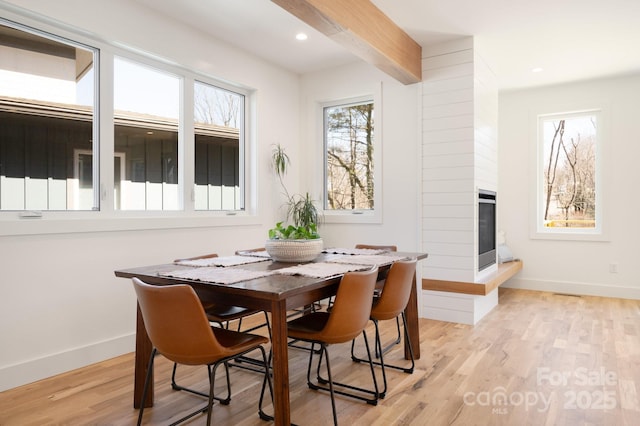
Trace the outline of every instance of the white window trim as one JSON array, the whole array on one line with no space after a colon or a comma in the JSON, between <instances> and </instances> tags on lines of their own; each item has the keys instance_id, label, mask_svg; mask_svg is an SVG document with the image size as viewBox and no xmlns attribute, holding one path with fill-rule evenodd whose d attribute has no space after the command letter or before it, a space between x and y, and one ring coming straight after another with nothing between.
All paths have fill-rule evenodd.
<instances>
[{"instance_id":1,"label":"white window trim","mask_svg":"<svg viewBox=\"0 0 640 426\"><path fill-rule=\"evenodd\" d=\"M244 162L241 166L248 175L242 176L244 184L245 209L241 211L194 211L193 187L184 187L190 174L193 182L193 170L194 147L184 143L186 134L193 134L193 119L185 116L185 104L181 105L181 115L184 119L179 132L179 153L183 155L180 170L180 194L182 194L183 210L150 211L128 211L114 210L113 157L113 144L100 143L98 159L100 172L99 185L100 211L0 211L0 236L55 234L93 232L214 227L257 225L261 223L257 215L257 159L257 143L255 135L256 90L226 83L215 77L180 66L165 58L154 56L130 46L106 42L102 38L92 36L83 31L9 5L2 5L3 18L36 29L98 49L101 55L95 65L99 76L99 94L95 111L99 118L99 141L113 140L113 82L113 57L118 56L142 63L181 76L183 81L183 102L193 103L193 88L185 90L185 86L197 80L245 95L245 128L240 131L244 133Z\"/></svg>"},{"instance_id":2,"label":"white window trim","mask_svg":"<svg viewBox=\"0 0 640 426\"><path fill-rule=\"evenodd\" d=\"M610 236L607 209L607 200L610 189L606 176L608 153L611 144L609 136L609 110L607 101L594 102L567 105L554 111L532 111L530 117L530 156L530 183L529 187L533 189L530 193L530 239L569 241L610 241ZM596 131L597 144L596 149L596 227L592 229L576 228L550 228L542 226L542 208L543 180L541 176L543 160L543 145L540 140L541 136L541 123L544 118L576 115L578 114L592 114L598 117L598 125Z\"/></svg>"},{"instance_id":3,"label":"white window trim","mask_svg":"<svg viewBox=\"0 0 640 426\"><path fill-rule=\"evenodd\" d=\"M382 224L382 218L382 136L382 99L381 86L377 86L371 94L339 99L321 101L317 103L316 115L318 122L317 132L319 140L317 144L319 148L318 158L322 159L319 165L319 172L315 174L319 177L316 187L317 193L321 194L322 203L323 222L328 223L351 224ZM357 103L369 102L373 100L375 125L373 142L374 146L374 210L330 210L324 209L326 158L324 139L324 108L326 107Z\"/></svg>"}]
</instances>

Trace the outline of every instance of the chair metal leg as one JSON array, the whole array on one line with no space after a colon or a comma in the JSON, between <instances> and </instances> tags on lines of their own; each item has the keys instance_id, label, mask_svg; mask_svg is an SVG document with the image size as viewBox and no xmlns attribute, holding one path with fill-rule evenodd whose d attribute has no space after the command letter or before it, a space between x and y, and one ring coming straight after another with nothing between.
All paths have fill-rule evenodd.
<instances>
[{"instance_id":1,"label":"chair metal leg","mask_svg":"<svg viewBox=\"0 0 640 426\"><path fill-rule=\"evenodd\" d=\"M142 398L140 406L138 419L137 422L137 426L141 425L145 404L146 399L152 373L154 361L155 356L157 352L156 348L153 348L150 357L148 364L143 391Z\"/></svg>"},{"instance_id":2,"label":"chair metal leg","mask_svg":"<svg viewBox=\"0 0 640 426\"><path fill-rule=\"evenodd\" d=\"M384 398L386 396L387 386L387 382L385 366L384 359L384 351L382 347L380 335L379 330L379 326L378 321L373 321L375 329L375 343L374 345L379 354L379 358L380 360L379 364L381 367L383 379L383 389L381 393L381 398ZM353 349L353 341L352 343L352 351ZM378 363L375 364L378 365Z\"/></svg>"},{"instance_id":3,"label":"chair metal leg","mask_svg":"<svg viewBox=\"0 0 640 426\"><path fill-rule=\"evenodd\" d=\"M302 341L298 339L291 339L288 343L288 347L308 351L313 350L309 347L300 345L297 343ZM315 350L316 355L317 354L321 354L321 350L317 349L319 350Z\"/></svg>"},{"instance_id":4,"label":"chair metal leg","mask_svg":"<svg viewBox=\"0 0 640 426\"><path fill-rule=\"evenodd\" d=\"M411 356L411 366L409 367L391 365L385 362L385 366L399 370L400 370L406 373L411 374L415 368L415 364L412 346L408 336L408 331L406 327L406 318L404 317L404 313L402 313L402 318L404 325L404 332L405 338L408 343L409 349ZM351 357L354 362L363 362L367 361L366 359L357 357L354 352L355 339L352 343L352 348ZM380 362L372 362L376 365L380 365ZM377 341L376 346L377 347L379 346Z\"/></svg>"},{"instance_id":5,"label":"chair metal leg","mask_svg":"<svg viewBox=\"0 0 640 426\"><path fill-rule=\"evenodd\" d=\"M409 374L412 374L415 368L415 358L413 349L410 337L409 336L406 317L403 311L402 316L403 324L405 332L405 339L406 339L410 355L411 361L411 367L402 371L404 371ZM394 368L393 365L392 368Z\"/></svg>"},{"instance_id":6,"label":"chair metal leg","mask_svg":"<svg viewBox=\"0 0 640 426\"><path fill-rule=\"evenodd\" d=\"M229 405L231 398L231 388L229 370L229 365L228 361L219 362L214 365L210 377L211 386L213 387L215 380L215 374L217 369L220 364L223 364L225 368L227 387L228 393L226 398L214 397L216 399L223 405ZM211 398L213 394L212 393L208 396Z\"/></svg>"},{"instance_id":7,"label":"chair metal leg","mask_svg":"<svg viewBox=\"0 0 640 426\"><path fill-rule=\"evenodd\" d=\"M335 396L334 383L332 379L330 364L329 355L327 351L327 346L323 342L321 345L321 351L325 353L326 357L326 364L327 372L329 380L329 390L331 399L332 407L332 411L334 423L334 426L338 426L337 416L337 412L335 402ZM322 355L319 356L322 357Z\"/></svg>"},{"instance_id":8,"label":"chair metal leg","mask_svg":"<svg viewBox=\"0 0 640 426\"><path fill-rule=\"evenodd\" d=\"M148 365L147 369L147 373L143 390L142 401L137 422L137 426L141 426L144 410L144 402L146 399L149 387L151 384L151 378L153 367L155 357L157 353L157 349L153 347L151 354ZM193 417L198 414L203 413L206 411L210 411L210 409L212 402L210 402L206 407L200 408L185 416L170 425L170 426L174 426L187 420ZM210 394L204 396L209 396L210 400L213 393L211 392ZM213 388L213 384L210 385L212 391Z\"/></svg>"},{"instance_id":9,"label":"chair metal leg","mask_svg":"<svg viewBox=\"0 0 640 426\"><path fill-rule=\"evenodd\" d=\"M383 354L387 352L387 350L382 348L382 345L379 330L379 325L377 320L373 320L375 328L375 348L379 355L380 362L373 361L372 363L382 367L382 371L384 387L382 392L380 392L380 397L383 398L386 396L387 387L386 372L385 367L387 367L399 370L409 374L413 373L415 367L415 363L412 345L409 339L408 332L406 325L406 319L403 312L402 317L404 328L404 336L408 344L411 360L411 365L408 367L397 365L389 364L384 361ZM369 360L357 357L355 354L355 338L352 342L351 355L352 360L356 362L364 362Z\"/></svg>"},{"instance_id":10,"label":"chair metal leg","mask_svg":"<svg viewBox=\"0 0 640 426\"><path fill-rule=\"evenodd\" d=\"M257 368L253 366L261 367L263 363L253 358L245 356L241 356L234 360L231 366L255 372L262 373L262 368ZM263 327L266 325L269 337L271 341L271 328L268 313L264 310L265 323L251 328L243 331L246 332L250 332ZM240 331L240 328L237 329Z\"/></svg>"},{"instance_id":11,"label":"chair metal leg","mask_svg":"<svg viewBox=\"0 0 640 426\"><path fill-rule=\"evenodd\" d=\"M323 355L327 357L327 362L329 361L328 350L321 345L321 350L316 373L316 379L318 383L313 383L310 379L310 371L311 365L309 365L307 378L308 385L311 389L328 391L329 389L319 384L328 384L339 387L332 392L345 396L361 400L371 405L376 405L380 395L377 380L374 369L371 352L369 348L368 339L365 331L363 329L363 335L368 356L369 366L373 382L374 389L367 389L336 381L329 377L324 379L321 375L321 367ZM346 389L353 390L363 394L372 395L368 397L361 395L346 391ZM310 363L312 362L313 350L310 353Z\"/></svg>"},{"instance_id":12,"label":"chair metal leg","mask_svg":"<svg viewBox=\"0 0 640 426\"><path fill-rule=\"evenodd\" d=\"M189 388L178 385L175 379L177 367L177 363L174 363L173 368L171 380L171 385L173 390L180 391L184 391L188 392L205 397L206 397L210 396L206 393L202 392ZM211 373L210 367L208 371L208 372L209 376Z\"/></svg>"},{"instance_id":13,"label":"chair metal leg","mask_svg":"<svg viewBox=\"0 0 640 426\"><path fill-rule=\"evenodd\" d=\"M204 392L199 391L179 385L175 382L175 373L177 364L174 363L173 371L172 376L172 389L179 391L183 391L187 392L207 398L209 397L209 394ZM229 361L224 362L225 367L225 371L227 382L228 395L226 398L216 397L214 398L224 405L229 404L231 396L231 391L229 371ZM216 367L212 369L212 366L207 366L209 381L212 377L215 378L215 371L213 371L217 368L217 364Z\"/></svg>"},{"instance_id":14,"label":"chair metal leg","mask_svg":"<svg viewBox=\"0 0 640 426\"><path fill-rule=\"evenodd\" d=\"M318 342L320 349L316 351L315 346L316 342L311 342L311 348L309 351L309 360L307 370L307 383L309 388L313 390L322 390L329 391L331 400L334 425L338 426L337 416L337 412L335 404L335 393L337 393L334 388L330 366L329 356L326 345L324 343ZM327 388L316 384L311 381L311 370L314 352L319 354L317 377L318 381L322 383L328 383L329 387ZM325 380L320 377L319 371L323 356L326 356L327 360L327 370L328 380Z\"/></svg>"},{"instance_id":15,"label":"chair metal leg","mask_svg":"<svg viewBox=\"0 0 640 426\"><path fill-rule=\"evenodd\" d=\"M207 426L210 426L211 423L212 409L211 409L214 403L214 392L215 376L215 372L217 368L217 364L213 369L210 369L210 374L209 381L210 383L208 400L207 421ZM230 395L231 391L229 381L229 377L228 366L227 368L226 374L227 372L228 394L230 400ZM225 361L225 367L227 364Z\"/></svg>"},{"instance_id":16,"label":"chair metal leg","mask_svg":"<svg viewBox=\"0 0 640 426\"><path fill-rule=\"evenodd\" d=\"M396 339L387 345L384 349L380 350L378 349L378 345L375 345L375 356L376 358L380 358L380 354L382 353L386 353L390 350L396 345L401 343L401 339L402 335L401 336L400 322L400 318L396 316L396 324L397 332Z\"/></svg>"},{"instance_id":17,"label":"chair metal leg","mask_svg":"<svg viewBox=\"0 0 640 426\"><path fill-rule=\"evenodd\" d=\"M274 417L265 413L263 409L264 394L267 384L268 384L270 394L272 403L273 403L273 386L271 380L271 373L269 367L271 356L271 350L268 359L264 348L260 347L265 366L264 373L265 371L259 402L259 417L263 420L271 421L274 420Z\"/></svg>"},{"instance_id":18,"label":"chair metal leg","mask_svg":"<svg viewBox=\"0 0 640 426\"><path fill-rule=\"evenodd\" d=\"M172 423L168 426L175 426L186 421L199 414L206 412L210 413L211 411L210 407L211 406L207 405L183 417L175 422Z\"/></svg>"},{"instance_id":19,"label":"chair metal leg","mask_svg":"<svg viewBox=\"0 0 640 426\"><path fill-rule=\"evenodd\" d=\"M211 408L214 404L214 400L218 400L221 404L226 405L230 403L232 395L231 390L230 375L229 373L230 361L236 357L220 360L211 366L208 366L210 374L209 377L210 385L209 394L203 395L208 397L209 402L207 406L179 420L171 426L173 426L201 412L208 411L207 420L207 425L210 426L211 416ZM256 349L261 350L262 364L263 368L260 370L265 376L259 402L259 415L261 419L268 420L273 420L273 416L267 415L262 408L263 400L263 394L267 382L273 402L273 389L270 377L269 364L267 357L266 352L262 346L258 346L257 348L251 349L237 356L243 356L247 353L251 352ZM225 398L214 395L216 372L220 365L224 365L227 388L227 395Z\"/></svg>"},{"instance_id":20,"label":"chair metal leg","mask_svg":"<svg viewBox=\"0 0 640 426\"><path fill-rule=\"evenodd\" d=\"M409 338L406 319L404 312L401 315L403 323L404 329L404 336L406 341L408 345L410 356L411 363L410 367L388 364L390 363L385 363L385 366L391 368L399 370L409 374L413 373L415 366L415 361L414 354L410 338Z\"/></svg>"}]
</instances>

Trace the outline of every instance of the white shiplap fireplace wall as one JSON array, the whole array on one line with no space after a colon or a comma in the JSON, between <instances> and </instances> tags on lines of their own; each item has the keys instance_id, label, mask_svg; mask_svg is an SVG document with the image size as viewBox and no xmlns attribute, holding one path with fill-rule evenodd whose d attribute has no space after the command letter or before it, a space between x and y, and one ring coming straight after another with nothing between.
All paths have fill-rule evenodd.
<instances>
[{"instance_id":1,"label":"white shiplap fireplace wall","mask_svg":"<svg viewBox=\"0 0 640 426\"><path fill-rule=\"evenodd\" d=\"M496 267L478 273L478 218L477 197L478 189L497 191L497 148L498 92L494 74L482 59L473 37L441 44L423 51L423 96L423 188L422 239L424 248L429 254L428 260L423 263L422 278L452 281L475 282ZM485 297L445 292L422 290L422 316L433 319L474 324L497 304L497 290Z\"/></svg>"}]
</instances>

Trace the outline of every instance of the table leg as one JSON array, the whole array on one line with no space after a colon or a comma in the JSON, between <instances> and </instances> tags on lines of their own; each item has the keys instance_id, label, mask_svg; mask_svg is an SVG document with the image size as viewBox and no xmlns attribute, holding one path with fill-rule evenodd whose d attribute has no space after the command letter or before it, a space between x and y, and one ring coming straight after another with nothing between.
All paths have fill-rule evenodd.
<instances>
[{"instance_id":1,"label":"table leg","mask_svg":"<svg viewBox=\"0 0 640 426\"><path fill-rule=\"evenodd\" d=\"M152 345L147 333L139 305L137 305L136 334L136 344L134 374L134 400L133 402L134 408L141 408L142 398L149 360L152 350ZM154 394L153 370L151 376L151 382L144 405L145 407L149 407L153 406Z\"/></svg>"},{"instance_id":2,"label":"table leg","mask_svg":"<svg viewBox=\"0 0 640 426\"><path fill-rule=\"evenodd\" d=\"M272 302L272 340L273 362L274 405L274 411L275 425L290 425L289 375L288 364L287 323L287 318L286 305L285 301Z\"/></svg>"},{"instance_id":3,"label":"table leg","mask_svg":"<svg viewBox=\"0 0 640 426\"><path fill-rule=\"evenodd\" d=\"M412 288L410 295L409 300L405 309L405 315L407 323L407 329L410 341L412 345L413 352L415 360L420 359L420 339L419 330L417 289L416 284L416 275L414 272ZM405 342L405 359L411 359L409 351L408 342Z\"/></svg>"}]
</instances>

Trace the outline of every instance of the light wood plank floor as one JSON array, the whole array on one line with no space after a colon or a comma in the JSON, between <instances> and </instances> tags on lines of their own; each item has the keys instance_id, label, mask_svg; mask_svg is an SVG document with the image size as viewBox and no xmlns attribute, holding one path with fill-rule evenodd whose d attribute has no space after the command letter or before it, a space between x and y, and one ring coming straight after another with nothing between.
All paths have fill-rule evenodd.
<instances>
[{"instance_id":1,"label":"light wood plank floor","mask_svg":"<svg viewBox=\"0 0 640 426\"><path fill-rule=\"evenodd\" d=\"M574 296L500 288L500 304L475 327L421 319L422 356L412 375L388 370L390 391L376 407L341 397L337 401L340 424L346 425L635 425L640 417L638 390L640 383L640 301ZM128 354L104 362L0 393L0 425L134 425L138 411L132 408L133 355ZM324 425L332 423L329 396L307 389L305 380L307 352L291 348L290 353L292 420L301 425ZM256 425L269 424L258 419L256 406L261 383L257 374L238 369L232 369L233 400L229 406L214 405L213 423L219 425ZM200 398L171 390L169 383L171 363L159 356L156 365L156 405L145 412L145 424L164 424L204 402ZM366 366L350 362L348 345L330 346L334 374L344 381L366 382L370 377ZM203 368L180 367L180 383L206 390L206 374ZM395 333L393 321L384 323L384 336L390 340ZM387 361L401 362L402 351L399 347L387 355ZM199 416L188 424L204 425L205 416Z\"/></svg>"}]
</instances>

